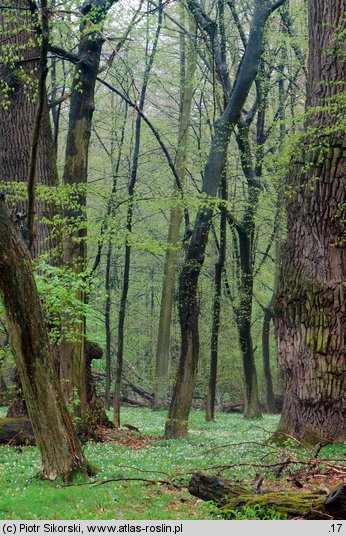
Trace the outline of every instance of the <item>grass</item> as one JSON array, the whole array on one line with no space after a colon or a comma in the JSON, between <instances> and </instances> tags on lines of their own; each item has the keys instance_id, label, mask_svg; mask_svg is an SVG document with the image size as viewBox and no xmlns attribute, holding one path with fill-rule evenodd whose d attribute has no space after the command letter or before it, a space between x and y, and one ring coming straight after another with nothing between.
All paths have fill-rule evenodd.
<instances>
[{"instance_id":1,"label":"grass","mask_svg":"<svg viewBox=\"0 0 346 536\"><path fill-rule=\"evenodd\" d=\"M17 449L5 446L0 446L0 519L210 519L212 515L209 507L194 498L184 489L179 489L160 484L148 484L144 482L110 482L94 487L88 485L64 487L51 483L35 481L31 479L40 468L40 457L37 447L24 447L21 452ZM193 411L191 415L189 436L187 440L166 441L162 439L154 440L149 447L135 450L112 443L89 443L84 447L87 458L101 470L96 479L98 483L113 478L131 478L136 477L152 479L175 479L186 484L190 470L208 469L212 466L236 463L259 463L271 449L260 445L276 427L277 416L265 416L263 420L253 421L244 420L241 415L218 414L215 423L205 423L203 412ZM121 421L138 427L144 435L162 435L166 414L162 412L153 412L145 409L123 408ZM230 469L224 475L241 480L252 477L256 468L243 466ZM339 447L332 446L329 456L337 456ZM244 444L251 441L257 444ZM324 451L323 456L329 455Z\"/></svg>"}]
</instances>

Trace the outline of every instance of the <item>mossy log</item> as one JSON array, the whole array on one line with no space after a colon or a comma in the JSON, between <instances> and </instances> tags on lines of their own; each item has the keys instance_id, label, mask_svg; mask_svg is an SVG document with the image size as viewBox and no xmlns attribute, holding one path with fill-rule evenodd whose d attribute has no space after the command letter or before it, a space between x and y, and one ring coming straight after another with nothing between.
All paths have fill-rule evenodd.
<instances>
[{"instance_id":1,"label":"mossy log","mask_svg":"<svg viewBox=\"0 0 346 536\"><path fill-rule=\"evenodd\" d=\"M252 507L258 505L266 509L273 509L278 513L289 518L299 517L312 520L325 519L346 519L346 485L342 484L336 487L328 496L322 492L298 492L293 491L281 492L273 492L269 491L254 493L243 487L235 484L230 480L199 472L192 475L188 488L191 494L206 501L214 501L225 514L229 510L240 510L244 507Z\"/></svg>"},{"instance_id":2,"label":"mossy log","mask_svg":"<svg viewBox=\"0 0 346 536\"><path fill-rule=\"evenodd\" d=\"M29 419L21 418L0 418L0 444L7 444L12 446L17 445L36 445L36 440L32 428L31 423Z\"/></svg>"}]
</instances>

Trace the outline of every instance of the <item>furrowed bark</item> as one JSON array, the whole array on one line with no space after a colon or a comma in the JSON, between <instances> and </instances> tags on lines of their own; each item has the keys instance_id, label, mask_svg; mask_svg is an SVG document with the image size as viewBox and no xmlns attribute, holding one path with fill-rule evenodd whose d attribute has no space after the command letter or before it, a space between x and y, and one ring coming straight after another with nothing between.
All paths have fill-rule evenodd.
<instances>
[{"instance_id":1,"label":"furrowed bark","mask_svg":"<svg viewBox=\"0 0 346 536\"><path fill-rule=\"evenodd\" d=\"M282 368L285 384L284 405L278 432L294 436L307 443L323 443L346 439L346 383L345 366L346 344L346 267L345 222L346 176L345 135L341 117L345 112L345 99L344 82L346 78L346 65L343 59L341 36L345 28L345 4L341 1L309 0L309 43L311 51L308 64L308 92L307 107L308 113L305 125L306 134L300 144L301 149L292 164L288 181L289 195L287 201L288 223L288 235L276 298L275 315L276 336L279 362Z\"/></svg>"},{"instance_id":2,"label":"furrowed bark","mask_svg":"<svg viewBox=\"0 0 346 536\"><path fill-rule=\"evenodd\" d=\"M29 1L21 0L14 6L12 2L4 1L3 6L11 6L11 9L0 10L0 25L3 35L7 37L0 46L0 74L4 87L8 86L9 92L0 93L0 183L27 183L28 174L33 137L33 128L37 114L37 103L27 95L25 89L29 79L33 84L40 83L38 74L40 51L34 24L37 20L37 11L31 12ZM56 164L45 86L43 79L40 98L40 127L36 133L37 157L32 163L32 177L38 184L50 187L57 186ZM58 240L52 237L52 222L57 208L52 204L36 198L31 204L31 212L36 218L35 236L30 251L32 258L38 258L42 253L49 254L50 261L54 261L58 255ZM25 198L12 204L10 196L7 203L14 218L23 235L28 239L28 226L27 215L29 211L28 202ZM16 395L9 409L9 417L27 416L27 411L22 395L20 383L18 383ZM24 60L35 58L22 64L20 70L16 63L11 63L11 55L18 54L20 50L20 58Z\"/></svg>"},{"instance_id":3,"label":"furrowed bark","mask_svg":"<svg viewBox=\"0 0 346 536\"><path fill-rule=\"evenodd\" d=\"M91 466L85 458L78 440L73 429L72 422L64 401L56 368L55 358L52 351L43 311L34 280L30 255L21 237L9 218L3 195L0 197L0 295L4 305L10 333L10 343L13 348L23 391L37 443L40 449L42 462L41 477L53 480L60 476L66 481L78 472L92 474Z\"/></svg>"}]
</instances>

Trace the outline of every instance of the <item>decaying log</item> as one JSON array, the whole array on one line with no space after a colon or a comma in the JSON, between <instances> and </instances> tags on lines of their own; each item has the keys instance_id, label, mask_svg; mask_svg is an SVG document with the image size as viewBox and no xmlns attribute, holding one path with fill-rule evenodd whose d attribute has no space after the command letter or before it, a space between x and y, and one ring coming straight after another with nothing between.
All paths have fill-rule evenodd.
<instances>
[{"instance_id":1,"label":"decaying log","mask_svg":"<svg viewBox=\"0 0 346 536\"><path fill-rule=\"evenodd\" d=\"M154 394L135 384L126 378L123 379L123 384L128 387L137 394L141 396L141 397L145 399L152 404L154 399Z\"/></svg>"},{"instance_id":2,"label":"decaying log","mask_svg":"<svg viewBox=\"0 0 346 536\"><path fill-rule=\"evenodd\" d=\"M36 440L32 428L31 423L29 419L21 418L6 418L0 418L0 444L7 444L12 446L17 445L36 445Z\"/></svg>"},{"instance_id":3,"label":"decaying log","mask_svg":"<svg viewBox=\"0 0 346 536\"><path fill-rule=\"evenodd\" d=\"M282 515L292 518L299 517L312 520L325 519L346 519L346 485L339 485L327 496L322 492L298 492L293 491L281 492L264 491L257 493L252 492L238 485L233 484L231 480L209 475L201 472L193 473L188 488L191 494L206 501L214 501L226 515L227 510L240 510L244 507L253 507L258 505L266 509L272 509Z\"/></svg>"},{"instance_id":4,"label":"decaying log","mask_svg":"<svg viewBox=\"0 0 346 536\"><path fill-rule=\"evenodd\" d=\"M336 519L346 519L346 484L341 484L336 486L328 496L325 502L325 507L331 514Z\"/></svg>"},{"instance_id":5,"label":"decaying log","mask_svg":"<svg viewBox=\"0 0 346 536\"><path fill-rule=\"evenodd\" d=\"M230 413L239 411L243 411L245 403L245 401L243 400L237 400L239 401L230 402L226 402L222 404L222 411L226 413Z\"/></svg>"}]
</instances>

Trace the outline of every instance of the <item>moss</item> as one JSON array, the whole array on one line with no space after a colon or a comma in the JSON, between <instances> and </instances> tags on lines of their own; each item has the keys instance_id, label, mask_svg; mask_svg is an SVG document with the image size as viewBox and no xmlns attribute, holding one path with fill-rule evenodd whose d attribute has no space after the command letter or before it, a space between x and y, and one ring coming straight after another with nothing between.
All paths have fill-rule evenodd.
<instances>
[{"instance_id":1,"label":"moss","mask_svg":"<svg viewBox=\"0 0 346 536\"><path fill-rule=\"evenodd\" d=\"M317 352L325 353L327 349L328 345L330 330L329 332L329 328L324 328L320 326L318 331L317 338Z\"/></svg>"},{"instance_id":2,"label":"moss","mask_svg":"<svg viewBox=\"0 0 346 536\"><path fill-rule=\"evenodd\" d=\"M281 516L296 517L301 515L309 519L322 519L326 517L323 511L323 507L325 498L325 494L294 492L271 492L262 494L245 494L236 496L229 498L226 504L221 509L221 513L226 515L228 511L240 510L245 507L248 508L254 508L259 507L265 510L273 510Z\"/></svg>"}]
</instances>

